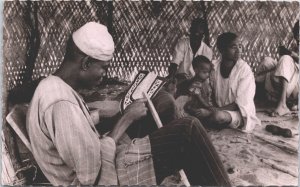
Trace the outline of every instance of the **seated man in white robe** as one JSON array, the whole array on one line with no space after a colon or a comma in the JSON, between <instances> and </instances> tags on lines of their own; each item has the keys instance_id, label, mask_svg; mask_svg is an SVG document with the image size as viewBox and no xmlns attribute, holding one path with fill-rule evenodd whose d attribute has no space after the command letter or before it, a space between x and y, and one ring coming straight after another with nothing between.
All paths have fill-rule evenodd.
<instances>
[{"instance_id":1,"label":"seated man in white robe","mask_svg":"<svg viewBox=\"0 0 300 187\"><path fill-rule=\"evenodd\" d=\"M207 27L205 19L197 18L192 21L190 29L190 36L181 38L176 45L173 55L173 59L170 65L169 70L169 77L173 77L176 75L180 78L187 79L191 79L195 74L195 72L193 68L192 63L193 58L197 56L202 55L206 57L211 61L212 59L212 54L213 56L212 50L209 46L202 41L204 37L205 31Z\"/></svg>"},{"instance_id":2,"label":"seated man in white robe","mask_svg":"<svg viewBox=\"0 0 300 187\"><path fill-rule=\"evenodd\" d=\"M293 50L289 50L282 46L279 47L280 58L278 62L270 57L265 57L263 61L260 64L257 69L256 80L257 84L262 84L268 100L276 102L276 108L272 111L271 116L282 116L290 113L290 110L287 105L287 99L291 104L290 106L291 110L298 110L297 104L298 102L299 86L298 82L299 80L299 68L298 64L299 58L298 54L299 46L299 21L293 26L293 32L294 38L297 43L297 47Z\"/></svg>"}]
</instances>

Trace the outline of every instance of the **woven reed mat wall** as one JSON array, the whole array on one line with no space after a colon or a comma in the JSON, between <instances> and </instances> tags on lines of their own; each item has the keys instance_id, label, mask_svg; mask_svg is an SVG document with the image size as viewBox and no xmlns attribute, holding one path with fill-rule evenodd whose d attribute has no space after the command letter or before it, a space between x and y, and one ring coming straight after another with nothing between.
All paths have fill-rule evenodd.
<instances>
[{"instance_id":1,"label":"woven reed mat wall","mask_svg":"<svg viewBox=\"0 0 300 187\"><path fill-rule=\"evenodd\" d=\"M263 56L271 56L276 57L276 49L279 43L290 46L292 41L291 29L299 14L299 2L189 2L177 0L173 2L125 1L115 1L108 3L103 1L77 2L48 2L44 1L36 2L4 2L4 56L8 90L10 89L28 79L24 74L26 69L34 68L31 78L35 79L41 76L46 76L56 70L62 60L66 41L70 33L88 21L99 21L107 25L113 35L116 45L116 51L111 68L109 70L109 76L131 81L138 70L144 69L153 70L163 77L167 74L167 67L172 59L172 53L175 45L179 38L187 34L191 20L195 17L207 17L211 44L215 46L216 39L218 35L225 31L232 31L240 34L245 47L243 57L252 67L254 71ZM216 59L219 55L213 46Z\"/></svg>"},{"instance_id":2,"label":"woven reed mat wall","mask_svg":"<svg viewBox=\"0 0 300 187\"><path fill-rule=\"evenodd\" d=\"M108 2L103 2L91 1L89 2L45 1L30 2L26 1L6 1L4 4L4 28L3 32L4 38L4 57L7 87L10 89L17 85L19 85L28 80L25 72L33 68L33 72L29 79L36 79L42 76L46 76L55 71L59 66L62 61L65 50L65 44L71 33L89 21L98 21L107 25L106 23L108 18Z\"/></svg>"},{"instance_id":3,"label":"woven reed mat wall","mask_svg":"<svg viewBox=\"0 0 300 187\"><path fill-rule=\"evenodd\" d=\"M178 39L187 33L191 20L195 17L203 17L204 9L199 2L186 2L182 1L166 2L150 2L140 1L136 2L120 1L114 4L113 21L114 36L116 43L116 53L112 67L110 72L110 76L115 77L122 77L127 80L132 80L138 71L146 69L157 72L161 76L167 76L167 67L171 60L171 55Z\"/></svg>"},{"instance_id":4,"label":"woven reed mat wall","mask_svg":"<svg viewBox=\"0 0 300 187\"><path fill-rule=\"evenodd\" d=\"M265 56L270 56L274 58L278 58L277 48L279 45L283 45L287 47L292 47L292 45L296 45L293 40L292 28L298 17L299 20L299 2L296 1L292 2L274 2L270 1L264 2L227 2L211 2L206 4L207 12L209 12L208 19L211 42L211 46L213 47L215 58L219 55L216 48L216 40L218 35L224 32L230 31L239 34L243 44L243 51L242 58L248 62L251 66L253 71L255 71L257 66Z\"/></svg>"}]
</instances>

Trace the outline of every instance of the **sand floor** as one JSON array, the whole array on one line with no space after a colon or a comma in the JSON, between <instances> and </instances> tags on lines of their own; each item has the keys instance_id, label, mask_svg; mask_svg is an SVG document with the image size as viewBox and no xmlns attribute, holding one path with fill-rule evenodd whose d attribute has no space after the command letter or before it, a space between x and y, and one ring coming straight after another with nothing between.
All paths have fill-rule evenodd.
<instances>
[{"instance_id":1,"label":"sand floor","mask_svg":"<svg viewBox=\"0 0 300 187\"><path fill-rule=\"evenodd\" d=\"M299 137L298 132L298 116L294 115L283 117L269 117L267 113L263 110L258 110L257 115L262 122L262 126L257 126L251 134L247 134L233 129L213 130L208 130L208 133L223 163L234 186L246 186L250 185L259 186L266 186L273 185L280 186L284 185L293 186L298 186L298 153L297 155ZM293 137L291 139L273 135L265 130L265 125L271 124L291 129L293 133ZM105 110L113 112L113 108L118 108L118 102L106 100L94 103L94 105L105 106ZM177 178L173 176L165 180L163 184L178 184Z\"/></svg>"},{"instance_id":2,"label":"sand floor","mask_svg":"<svg viewBox=\"0 0 300 187\"><path fill-rule=\"evenodd\" d=\"M215 147L223 163L234 186L240 185L245 186L251 185L254 186L268 186L272 185L281 186L298 186L298 143L299 139L298 128L298 115L294 114L289 116L281 117L269 117L266 111L272 107L265 103L260 102L256 104L258 117L262 122L262 126L257 126L251 134L246 134L236 130L231 129L215 130L207 130ZM119 104L116 100L120 99L120 93L123 92L126 87L125 85L121 86L118 85L106 87L100 91L94 90L85 91L83 95L87 102L98 101L91 104L91 108L98 108L100 105L108 115L113 114L119 110ZM271 124L291 129L293 133L293 137L291 139L273 135L265 130L265 125ZM176 176L171 176L165 180L165 184L178 184L176 180Z\"/></svg>"},{"instance_id":3,"label":"sand floor","mask_svg":"<svg viewBox=\"0 0 300 187\"><path fill-rule=\"evenodd\" d=\"M214 145L222 160L232 182L234 186L242 185L243 186L250 185L259 186L274 185L278 186L287 185L298 186L298 142L299 138L298 129L298 125L299 121L297 113L282 117L270 117L268 111L274 107L270 102L256 102L257 117L262 121L261 126L257 126L251 134L247 134L233 129L213 130L208 130L208 132ZM281 136L273 135L265 130L266 125L270 125L272 124L284 128L288 128L292 131L293 137L291 138L285 138ZM188 115L184 111L182 107L188 97L182 96L176 100L178 109L182 116Z\"/></svg>"},{"instance_id":4,"label":"sand floor","mask_svg":"<svg viewBox=\"0 0 300 187\"><path fill-rule=\"evenodd\" d=\"M297 156L299 134L298 136L298 116L291 116L290 118L278 119L269 119L264 112L258 112L257 115L262 121L262 125L255 128L252 134L247 134L230 129L226 129L219 131L210 131L209 133L217 151L218 151L231 180L234 186L241 185L256 185L254 186L263 185L263 186L270 185L289 185L298 186L298 154ZM286 138L278 136L275 136L265 130L266 124L272 124L291 129L294 135L292 138ZM283 146L288 148L281 148L277 147L277 144Z\"/></svg>"},{"instance_id":5,"label":"sand floor","mask_svg":"<svg viewBox=\"0 0 300 187\"><path fill-rule=\"evenodd\" d=\"M278 186L287 185L298 186L298 142L299 138L298 129L298 114L282 117L270 117L266 111L272 108L270 104L260 102L256 104L258 117L262 122L262 126L257 126L251 134L247 134L233 129L213 130L208 130L208 132L214 145L222 160L232 182L234 186L242 185L243 186L251 185L258 186L265 186L274 185ZM281 136L275 136L265 130L265 125L271 124L291 129L293 133L293 138L285 138ZM123 90L122 86L116 86L113 89L107 88L110 93L106 97L104 95L105 90L100 93L94 92L94 98L89 98L91 101L99 97L105 97L105 102L106 107L108 100L115 100L118 93ZM174 183L174 177L165 181L167 184Z\"/></svg>"}]
</instances>

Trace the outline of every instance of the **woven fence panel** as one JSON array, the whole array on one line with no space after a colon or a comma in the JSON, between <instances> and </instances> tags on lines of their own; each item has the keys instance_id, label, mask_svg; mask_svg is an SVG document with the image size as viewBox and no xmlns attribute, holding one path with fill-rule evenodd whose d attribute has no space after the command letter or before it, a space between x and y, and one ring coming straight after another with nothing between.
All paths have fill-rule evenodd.
<instances>
[{"instance_id":1,"label":"woven fence panel","mask_svg":"<svg viewBox=\"0 0 300 187\"><path fill-rule=\"evenodd\" d=\"M30 33L28 29L28 25L26 21L27 13L27 2L10 2L8 3L4 3L4 9L3 40L3 48L4 52L3 59L5 63L4 70L6 77L4 77L8 87L11 88L16 85L20 84L26 69L25 62L26 57L29 51L29 45L28 47L29 41Z\"/></svg>"},{"instance_id":2,"label":"woven fence panel","mask_svg":"<svg viewBox=\"0 0 300 187\"><path fill-rule=\"evenodd\" d=\"M207 2L206 6L208 13L208 21L210 33L211 43L213 47L215 58L219 57L216 47L216 40L219 34L230 31L238 34L243 44L243 49L242 58L247 61L254 72L264 56L270 56L274 58L278 58L278 54L277 49L279 45L283 45L287 47L291 47L294 45L293 40L292 28L299 17L299 2L296 1L292 2L274 2L270 1L262 2L231 2L226 1L222 2Z\"/></svg>"},{"instance_id":3,"label":"woven fence panel","mask_svg":"<svg viewBox=\"0 0 300 187\"><path fill-rule=\"evenodd\" d=\"M60 64L62 62L65 50L65 45L71 33L87 22L92 21L98 21L103 23L103 20L99 20L99 18L104 17L103 15L97 16L97 10L105 10L105 7L99 7L94 4L90 3L82 2L45 2L42 1L38 2L39 12L38 11L39 17L39 28L42 29L40 37L41 38L40 45L33 76L34 79L40 76L46 76L50 73L54 72Z\"/></svg>"},{"instance_id":4,"label":"woven fence panel","mask_svg":"<svg viewBox=\"0 0 300 187\"><path fill-rule=\"evenodd\" d=\"M192 19L196 17L203 17L203 10L199 2L186 2L182 1L166 2L134 1L136 2L124 1L114 2L113 22L114 36L116 43L116 54L114 58L112 66L108 74L112 77L118 77L127 80L132 80L133 78L139 70L147 70L154 71L161 76L167 76L167 67L171 60L173 50L179 38L187 34Z\"/></svg>"},{"instance_id":5,"label":"woven fence panel","mask_svg":"<svg viewBox=\"0 0 300 187\"><path fill-rule=\"evenodd\" d=\"M31 50L36 50L37 54L34 65L32 79L36 79L42 76L47 76L58 68L62 61L65 51L65 45L71 33L89 21L97 21L106 25L107 13L107 3L103 2L89 1L91 2L78 1L74 2L62 1L40 1L28 3L29 2L23 2L13 1L4 3L4 56L8 85L8 89L10 89L17 85L23 84L22 83L24 76L23 74L26 68L26 60L29 54L28 45L32 45L29 40L31 32L28 21L25 23L25 17L29 7L31 12L35 5L37 8L38 32L35 37L39 39L39 45Z\"/></svg>"},{"instance_id":6,"label":"woven fence panel","mask_svg":"<svg viewBox=\"0 0 300 187\"><path fill-rule=\"evenodd\" d=\"M116 44L116 52L111 66L108 73L110 77L117 77L123 80L132 80L138 70L152 70L163 76L167 75L167 67L172 59L172 54L176 43L182 36L187 35L191 20L196 17L204 17L204 9L207 15L211 45L214 51L214 59L219 56L215 46L217 36L223 32L232 31L240 35L244 45L243 58L250 64L254 71L263 56L277 57L277 48L280 43L288 47L292 45L292 38L291 29L294 23L299 16L299 2L293 2L213 2L205 2L205 10L200 2L190 2L177 0L172 2L166 1L161 2L149 1L115 1L111 2L101 1L42 1L32 2L29 6L27 1L4 2L4 52L5 70L9 89L22 83L28 59L33 49L37 50L32 77L34 79L53 73L59 66L63 58L66 41L72 32L88 21L98 21L108 25ZM39 39L38 45L32 48L32 32L33 28L29 24L32 19L32 10L36 10L38 34L35 39ZM111 12L113 18L108 22L108 16ZM27 18L30 12L31 17Z\"/></svg>"}]
</instances>

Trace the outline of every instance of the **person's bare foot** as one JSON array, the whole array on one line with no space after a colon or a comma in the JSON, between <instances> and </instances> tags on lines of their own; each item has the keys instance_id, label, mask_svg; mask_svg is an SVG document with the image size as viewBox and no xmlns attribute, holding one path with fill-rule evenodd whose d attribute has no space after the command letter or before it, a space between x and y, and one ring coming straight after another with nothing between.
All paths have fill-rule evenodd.
<instances>
[{"instance_id":1,"label":"person's bare foot","mask_svg":"<svg viewBox=\"0 0 300 187\"><path fill-rule=\"evenodd\" d=\"M284 116L285 115L290 114L291 111L289 109L286 105L284 106L281 105L277 107L271 114L272 117L280 116Z\"/></svg>"},{"instance_id":2,"label":"person's bare foot","mask_svg":"<svg viewBox=\"0 0 300 187\"><path fill-rule=\"evenodd\" d=\"M196 109L195 111L195 115L199 118L205 118L211 115L212 112L210 110L203 108L199 108L201 109Z\"/></svg>"},{"instance_id":3,"label":"person's bare foot","mask_svg":"<svg viewBox=\"0 0 300 187\"><path fill-rule=\"evenodd\" d=\"M297 104L295 104L291 106L290 109L292 111L298 111L299 109Z\"/></svg>"}]
</instances>

